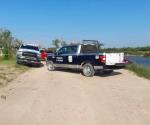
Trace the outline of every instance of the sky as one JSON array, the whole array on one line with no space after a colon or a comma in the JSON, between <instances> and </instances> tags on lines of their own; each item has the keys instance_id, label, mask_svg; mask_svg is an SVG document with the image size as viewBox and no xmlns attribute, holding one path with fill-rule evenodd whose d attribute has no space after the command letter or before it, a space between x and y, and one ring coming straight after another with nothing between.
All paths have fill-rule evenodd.
<instances>
[{"instance_id":1,"label":"sky","mask_svg":"<svg viewBox=\"0 0 150 125\"><path fill-rule=\"evenodd\" d=\"M129 46L133 47L150 45L150 0L0 0L0 28L5 28L11 30L14 36L22 40L26 43L39 43L46 47L51 47L51 41L57 38L62 39L68 42L79 42L85 39L90 39L99 40L103 42L106 47L125 47Z\"/></svg>"}]
</instances>

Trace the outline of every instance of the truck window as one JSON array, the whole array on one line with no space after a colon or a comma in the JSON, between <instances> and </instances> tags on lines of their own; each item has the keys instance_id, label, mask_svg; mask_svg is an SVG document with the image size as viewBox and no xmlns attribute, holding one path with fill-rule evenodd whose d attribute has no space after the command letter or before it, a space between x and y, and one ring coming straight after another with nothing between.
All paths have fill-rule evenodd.
<instances>
[{"instance_id":1,"label":"truck window","mask_svg":"<svg viewBox=\"0 0 150 125\"><path fill-rule=\"evenodd\" d=\"M66 53L71 54L75 54L77 51L77 46L68 46L67 49L68 52Z\"/></svg>"},{"instance_id":2,"label":"truck window","mask_svg":"<svg viewBox=\"0 0 150 125\"><path fill-rule=\"evenodd\" d=\"M99 51L97 45L92 44L94 45L90 44L85 45L87 44L83 45L82 45L81 49L81 53L98 53Z\"/></svg>"},{"instance_id":3,"label":"truck window","mask_svg":"<svg viewBox=\"0 0 150 125\"><path fill-rule=\"evenodd\" d=\"M67 47L63 47L59 50L58 51L58 55L63 54L67 54Z\"/></svg>"},{"instance_id":4,"label":"truck window","mask_svg":"<svg viewBox=\"0 0 150 125\"><path fill-rule=\"evenodd\" d=\"M59 56L61 54L75 54L77 51L77 46L68 46L61 48L58 52Z\"/></svg>"}]
</instances>

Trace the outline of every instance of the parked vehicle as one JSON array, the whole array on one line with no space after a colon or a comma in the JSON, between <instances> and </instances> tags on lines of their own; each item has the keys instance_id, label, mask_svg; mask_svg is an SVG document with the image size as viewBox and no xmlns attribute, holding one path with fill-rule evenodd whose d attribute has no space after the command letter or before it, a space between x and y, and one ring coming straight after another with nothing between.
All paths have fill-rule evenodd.
<instances>
[{"instance_id":1,"label":"parked vehicle","mask_svg":"<svg viewBox=\"0 0 150 125\"><path fill-rule=\"evenodd\" d=\"M16 56L17 62L17 64L29 64L40 65L41 63L41 56L38 46L30 44L26 44L28 45L21 45L21 46L17 52Z\"/></svg>"},{"instance_id":2,"label":"parked vehicle","mask_svg":"<svg viewBox=\"0 0 150 125\"><path fill-rule=\"evenodd\" d=\"M47 59L47 52L44 50L40 50L41 55L41 59L42 61L46 61Z\"/></svg>"},{"instance_id":3,"label":"parked vehicle","mask_svg":"<svg viewBox=\"0 0 150 125\"><path fill-rule=\"evenodd\" d=\"M65 46L61 48L55 53L52 55L48 56L47 61L47 66L49 71L52 71L56 69L54 68L62 68L77 69L81 69L84 75L88 77L94 76L95 72L98 71L102 71L106 73L111 72L115 69L119 69L124 67L127 63L124 59L124 53L99 53L99 45L95 43L83 43L81 44Z\"/></svg>"}]
</instances>

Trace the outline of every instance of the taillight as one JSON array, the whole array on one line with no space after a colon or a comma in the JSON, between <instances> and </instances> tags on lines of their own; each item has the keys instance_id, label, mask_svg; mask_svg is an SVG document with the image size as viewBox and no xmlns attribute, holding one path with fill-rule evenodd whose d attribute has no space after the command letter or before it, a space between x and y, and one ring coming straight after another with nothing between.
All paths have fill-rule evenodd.
<instances>
[{"instance_id":1,"label":"taillight","mask_svg":"<svg viewBox=\"0 0 150 125\"><path fill-rule=\"evenodd\" d=\"M102 63L106 63L106 56L104 55L102 56L100 56L100 60Z\"/></svg>"}]
</instances>

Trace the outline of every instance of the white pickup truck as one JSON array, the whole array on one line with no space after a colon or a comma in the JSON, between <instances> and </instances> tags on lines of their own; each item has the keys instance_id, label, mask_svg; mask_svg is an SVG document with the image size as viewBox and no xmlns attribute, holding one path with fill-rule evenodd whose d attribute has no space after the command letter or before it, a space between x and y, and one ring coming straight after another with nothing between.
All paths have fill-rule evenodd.
<instances>
[{"instance_id":1,"label":"white pickup truck","mask_svg":"<svg viewBox=\"0 0 150 125\"><path fill-rule=\"evenodd\" d=\"M104 53L99 53L99 49L97 44L89 44L81 43L83 44L71 45L65 46L59 49L56 53L49 55L48 54L47 62L48 70L54 70L57 68L64 68L77 69L81 69L84 75L88 77L94 76L96 70L100 70L106 73L111 72L116 69L119 69L124 67L127 63L124 56L124 53L108 53L102 52Z\"/></svg>"},{"instance_id":2,"label":"white pickup truck","mask_svg":"<svg viewBox=\"0 0 150 125\"><path fill-rule=\"evenodd\" d=\"M40 65L41 63L41 56L38 46L32 44L29 44L25 45L21 45L18 51L17 52L16 56L17 64L29 64Z\"/></svg>"}]
</instances>

